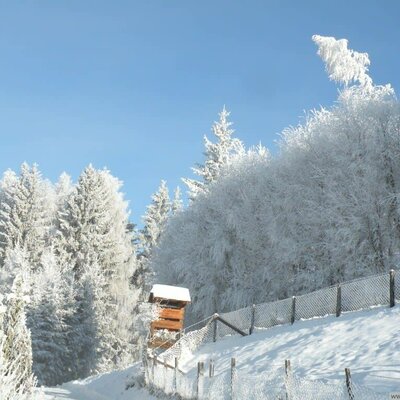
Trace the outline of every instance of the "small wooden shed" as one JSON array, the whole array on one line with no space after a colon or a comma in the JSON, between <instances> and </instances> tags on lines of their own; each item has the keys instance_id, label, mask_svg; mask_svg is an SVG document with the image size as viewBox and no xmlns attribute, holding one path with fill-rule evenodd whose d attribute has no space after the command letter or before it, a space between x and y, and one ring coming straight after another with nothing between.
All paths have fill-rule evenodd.
<instances>
[{"instance_id":1,"label":"small wooden shed","mask_svg":"<svg viewBox=\"0 0 400 400\"><path fill-rule=\"evenodd\" d=\"M173 338L183 329L185 308L187 304L191 302L189 290L186 288L167 285L155 284L152 288L149 298L149 303L156 303L159 308L159 313L158 318L151 323L150 341L149 344L150 347L157 347L168 348L177 340ZM170 339L163 337L162 333L166 332L166 331L170 333Z\"/></svg>"}]
</instances>

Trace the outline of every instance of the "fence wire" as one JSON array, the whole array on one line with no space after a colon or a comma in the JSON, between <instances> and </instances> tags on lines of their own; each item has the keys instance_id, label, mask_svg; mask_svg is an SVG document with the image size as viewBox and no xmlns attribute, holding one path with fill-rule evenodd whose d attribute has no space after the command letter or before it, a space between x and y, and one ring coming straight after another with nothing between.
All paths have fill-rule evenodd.
<instances>
[{"instance_id":1,"label":"fence wire","mask_svg":"<svg viewBox=\"0 0 400 400\"><path fill-rule=\"evenodd\" d=\"M343 382L336 383L332 382L312 381L294 377L284 384L284 380L271 380L271 376L262 376L244 375L240 373L233 385L237 395L236 399L267 399L312 400L327 399L336 400L349 399L349 394ZM231 387L230 374L221 374L213 378L203 377L199 383L189 378L179 371L150 363L147 367L146 377L152 385L168 394L178 394L184 399L193 399L198 397L215 400L230 399ZM259 304L253 307L248 307L222 314L221 318L247 334L254 321L254 329L263 329L285 324L291 323L293 318L293 300L290 298L270 303ZM389 273L383 273L378 275L347 282L341 284L341 311L356 311L390 303L390 282ZM210 322L200 329L187 331L174 345L160 355L160 359L169 365L174 367L174 360L192 354L202 345L227 336L238 334L234 330L220 322ZM294 319L298 320L335 314L338 306L338 288L334 286L296 297ZM353 384L352 389L353 400L382 400L389 395L376 393L360 385ZM395 276L395 298L400 302L400 273ZM205 321L201 321L197 326L203 325Z\"/></svg>"},{"instance_id":2,"label":"fence wire","mask_svg":"<svg viewBox=\"0 0 400 400\"><path fill-rule=\"evenodd\" d=\"M390 281L388 272L378 275L366 278L348 282L341 284L342 290L342 311L355 311L369 308L373 306L384 305L388 305L390 301Z\"/></svg>"},{"instance_id":3,"label":"fence wire","mask_svg":"<svg viewBox=\"0 0 400 400\"><path fill-rule=\"evenodd\" d=\"M315 317L321 317L327 315L336 313L337 287L330 287L328 288L322 289L311 293L296 297L295 320L303 319L309 319Z\"/></svg>"},{"instance_id":4,"label":"fence wire","mask_svg":"<svg viewBox=\"0 0 400 400\"><path fill-rule=\"evenodd\" d=\"M226 313L220 314L222 318L233 325L247 334L251 326L252 316L252 307L247 307L238 310ZM217 336L219 338L229 335L234 334L238 333L227 326L222 324L219 324Z\"/></svg>"},{"instance_id":5,"label":"fence wire","mask_svg":"<svg viewBox=\"0 0 400 400\"><path fill-rule=\"evenodd\" d=\"M292 305L292 299L291 298L269 303L259 304L255 306L255 328L269 328L277 325L281 325L285 324L290 323L291 319Z\"/></svg>"},{"instance_id":6,"label":"fence wire","mask_svg":"<svg viewBox=\"0 0 400 400\"><path fill-rule=\"evenodd\" d=\"M233 379L230 371L211 377L202 374L199 379L191 379L180 371L175 371L159 364L154 367L149 363L149 368L154 371L148 371L149 384L168 395L179 395L181 399L197 400L241 400L245 399L260 400L343 400L385 400L389 398L389 393L377 393L364 386L352 382L348 388L343 377L343 381L334 380L330 381L310 380L296 376L292 372L288 378L282 370L272 371L257 375L246 373L239 370L233 374Z\"/></svg>"}]
</instances>

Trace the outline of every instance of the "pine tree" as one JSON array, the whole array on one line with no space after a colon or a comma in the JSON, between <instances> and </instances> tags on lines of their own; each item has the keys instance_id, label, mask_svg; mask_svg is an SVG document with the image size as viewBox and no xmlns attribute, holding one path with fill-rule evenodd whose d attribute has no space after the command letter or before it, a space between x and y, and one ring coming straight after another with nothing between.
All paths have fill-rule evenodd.
<instances>
[{"instance_id":1,"label":"pine tree","mask_svg":"<svg viewBox=\"0 0 400 400\"><path fill-rule=\"evenodd\" d=\"M125 365L133 359L133 333L130 324L134 297L129 282L134 270L134 256L131 242L132 236L128 229L128 218L127 203L120 192L121 182L105 170L96 170L90 165L83 172L71 195L67 198L64 211L58 213L59 232L56 236L55 245L57 254L65 265L70 265L74 278L74 287L76 302L76 310L69 323L75 330L75 334L71 336L70 346L73 353L77 355L75 369L82 376L95 372L100 372Z\"/></svg>"},{"instance_id":2,"label":"pine tree","mask_svg":"<svg viewBox=\"0 0 400 400\"><path fill-rule=\"evenodd\" d=\"M11 292L8 298L7 311L5 321L5 337L2 349L3 359L7 368L6 374L12 375L14 379L15 390L30 393L33 389L35 385L35 380L32 373L32 358L31 339L30 332L26 325L26 315L25 310L26 302L29 301L28 293L29 289L26 279L20 274L15 278Z\"/></svg>"},{"instance_id":3,"label":"pine tree","mask_svg":"<svg viewBox=\"0 0 400 400\"><path fill-rule=\"evenodd\" d=\"M64 275L51 248L42 253L41 267L32 278L32 285L34 289L28 309L28 325L31 331L33 359L33 368L35 375L38 379L39 385L54 386L73 376L69 375L70 361L71 356L67 344L69 329L65 322L71 313L72 302L69 276Z\"/></svg>"},{"instance_id":4,"label":"pine tree","mask_svg":"<svg viewBox=\"0 0 400 400\"><path fill-rule=\"evenodd\" d=\"M182 181L188 186L190 199L193 200L200 193L207 192L207 186L216 180L220 174L223 167L229 164L236 155L240 155L244 153L244 148L242 142L238 139L232 137L234 131L231 127L232 123L227 120L230 114L224 107L221 113L219 114L220 118L218 122L214 122L212 129L213 133L216 137L217 141L213 143L205 135L204 140L205 150L204 155L206 159L204 164L198 164L196 167L192 168L193 172L201 178L201 181L187 178Z\"/></svg>"},{"instance_id":5,"label":"pine tree","mask_svg":"<svg viewBox=\"0 0 400 400\"><path fill-rule=\"evenodd\" d=\"M179 186L175 189L174 193L174 197L172 202L171 209L172 214L175 214L183 209L183 203L181 195L181 191L179 187Z\"/></svg>"},{"instance_id":6,"label":"pine tree","mask_svg":"<svg viewBox=\"0 0 400 400\"><path fill-rule=\"evenodd\" d=\"M149 259L153 248L156 246L165 227L167 221L171 211L171 203L167 186L165 181L162 180L158 191L152 195L152 200L151 204L147 206L146 212L143 218L144 226L141 232L141 248L142 246L141 258Z\"/></svg>"},{"instance_id":7,"label":"pine tree","mask_svg":"<svg viewBox=\"0 0 400 400\"><path fill-rule=\"evenodd\" d=\"M54 212L54 201L52 189L49 183L43 180L36 164L31 167L25 163L21 167L21 172L17 179L10 172L4 177L3 182L4 188L2 194L4 200L0 206L0 242L1 264L3 265L8 252L18 246L26 250L32 268L35 269L40 261L40 257L47 242L48 243L52 216Z\"/></svg>"}]
</instances>

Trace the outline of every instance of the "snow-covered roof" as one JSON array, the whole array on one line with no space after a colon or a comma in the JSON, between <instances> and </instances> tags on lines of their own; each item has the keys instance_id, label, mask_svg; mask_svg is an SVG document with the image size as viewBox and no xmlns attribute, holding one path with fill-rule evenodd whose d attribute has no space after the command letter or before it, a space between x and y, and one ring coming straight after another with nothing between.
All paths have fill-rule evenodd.
<instances>
[{"instance_id":1,"label":"snow-covered roof","mask_svg":"<svg viewBox=\"0 0 400 400\"><path fill-rule=\"evenodd\" d=\"M155 298L167 299L179 301L190 302L191 300L190 296L189 289L181 287L166 285L158 284L154 284L150 293Z\"/></svg>"}]
</instances>

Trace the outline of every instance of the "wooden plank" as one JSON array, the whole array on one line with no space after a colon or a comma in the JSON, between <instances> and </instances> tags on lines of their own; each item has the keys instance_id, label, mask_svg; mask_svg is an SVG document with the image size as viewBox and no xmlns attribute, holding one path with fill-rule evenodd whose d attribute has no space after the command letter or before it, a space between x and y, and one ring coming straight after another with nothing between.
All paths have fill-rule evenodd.
<instances>
[{"instance_id":1,"label":"wooden plank","mask_svg":"<svg viewBox=\"0 0 400 400\"><path fill-rule=\"evenodd\" d=\"M183 328L183 321L165 320L156 320L151 323L151 328L156 329L163 329L179 331Z\"/></svg>"},{"instance_id":2,"label":"wooden plank","mask_svg":"<svg viewBox=\"0 0 400 400\"><path fill-rule=\"evenodd\" d=\"M165 308L161 308L159 312L159 318L175 320L183 320L184 318L184 309L175 309Z\"/></svg>"}]
</instances>

